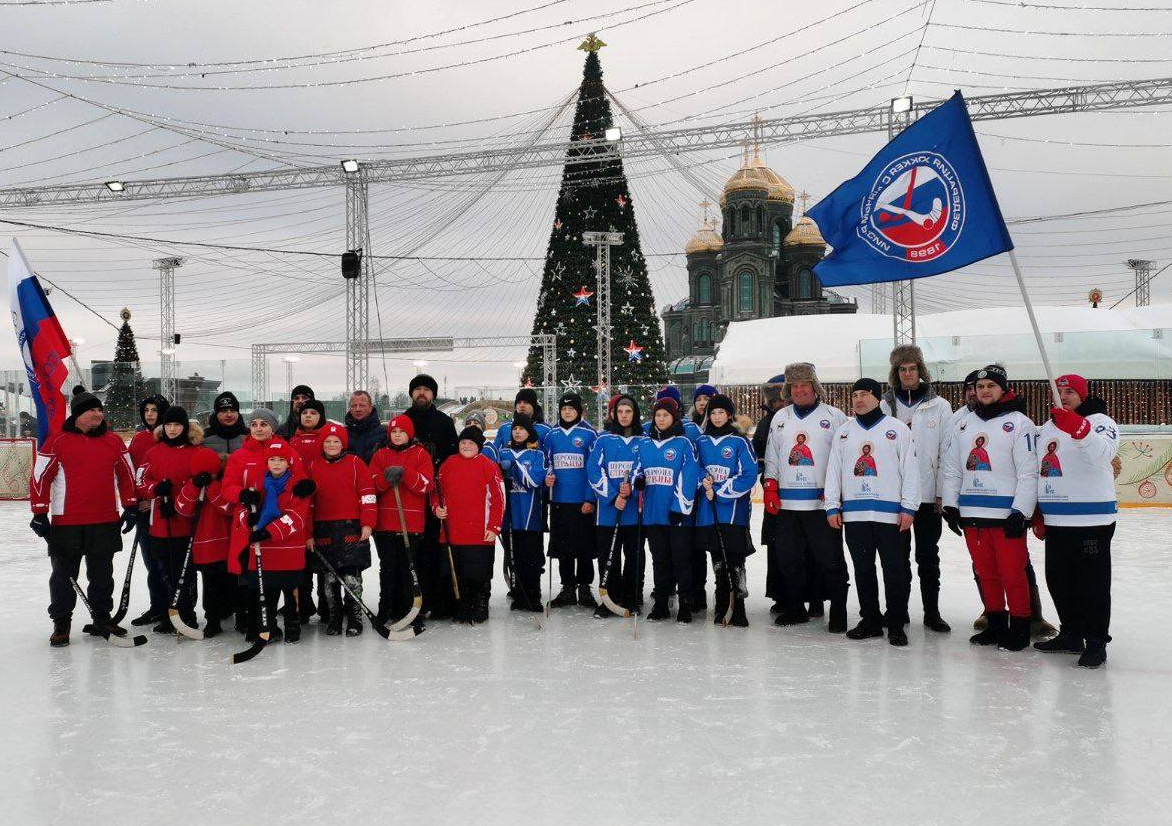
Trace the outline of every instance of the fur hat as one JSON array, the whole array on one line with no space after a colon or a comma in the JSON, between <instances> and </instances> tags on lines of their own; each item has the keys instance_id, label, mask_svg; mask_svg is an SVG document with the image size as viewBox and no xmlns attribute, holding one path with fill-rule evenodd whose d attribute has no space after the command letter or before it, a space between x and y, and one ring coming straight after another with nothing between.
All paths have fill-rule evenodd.
<instances>
[{"instance_id":1,"label":"fur hat","mask_svg":"<svg viewBox=\"0 0 1172 826\"><path fill-rule=\"evenodd\" d=\"M761 387L763 406L768 409L773 402L782 400L785 378L784 374L780 374L768 379Z\"/></svg>"},{"instance_id":2,"label":"fur hat","mask_svg":"<svg viewBox=\"0 0 1172 826\"><path fill-rule=\"evenodd\" d=\"M438 397L438 384L432 376L420 373L413 377L409 383L408 395L413 395L416 388L422 386L428 388L431 392L433 397Z\"/></svg>"},{"instance_id":3,"label":"fur hat","mask_svg":"<svg viewBox=\"0 0 1172 826\"><path fill-rule=\"evenodd\" d=\"M824 391L818 379L815 367L811 362L796 362L786 366L784 373L785 382L784 397L792 402L791 386L797 382L806 382L811 383L815 394L820 400L824 398Z\"/></svg>"},{"instance_id":4,"label":"fur hat","mask_svg":"<svg viewBox=\"0 0 1172 826\"><path fill-rule=\"evenodd\" d=\"M899 389L901 385L899 374L899 366L905 363L914 362L919 373L919 379L928 384L932 381L930 374L926 366L921 348L915 345L899 345L892 350L889 357L890 368L888 383L892 389Z\"/></svg>"}]
</instances>

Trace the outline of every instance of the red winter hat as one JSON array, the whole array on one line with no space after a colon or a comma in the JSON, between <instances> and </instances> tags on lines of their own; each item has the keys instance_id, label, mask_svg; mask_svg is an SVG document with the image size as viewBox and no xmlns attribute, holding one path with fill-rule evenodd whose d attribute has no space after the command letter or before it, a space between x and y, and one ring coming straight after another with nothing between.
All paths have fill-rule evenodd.
<instances>
[{"instance_id":1,"label":"red winter hat","mask_svg":"<svg viewBox=\"0 0 1172 826\"><path fill-rule=\"evenodd\" d=\"M219 474L222 468L220 456L214 451L205 447L199 447L194 450L190 463L190 471L192 475L196 475L205 472L215 476Z\"/></svg>"},{"instance_id":2,"label":"red winter hat","mask_svg":"<svg viewBox=\"0 0 1172 826\"><path fill-rule=\"evenodd\" d=\"M1066 387L1072 390L1078 395L1080 399L1085 401L1088 396L1088 384L1085 378L1076 374L1065 374L1057 378L1056 383L1057 387L1061 388Z\"/></svg>"},{"instance_id":3,"label":"red winter hat","mask_svg":"<svg viewBox=\"0 0 1172 826\"><path fill-rule=\"evenodd\" d=\"M294 459L295 452L291 445L285 440L281 438L274 438L265 443L264 451L266 464L270 458L277 457L283 458L291 465Z\"/></svg>"},{"instance_id":4,"label":"red winter hat","mask_svg":"<svg viewBox=\"0 0 1172 826\"><path fill-rule=\"evenodd\" d=\"M387 431L389 439L392 430L396 429L400 429L407 433L409 439L415 439L415 430L413 422L408 416L402 414L395 417L388 423Z\"/></svg>"},{"instance_id":5,"label":"red winter hat","mask_svg":"<svg viewBox=\"0 0 1172 826\"><path fill-rule=\"evenodd\" d=\"M348 447L348 431L344 426L330 421L318 430L318 446L319 450L323 449L325 439L331 436L337 436L341 441L344 452Z\"/></svg>"}]
</instances>

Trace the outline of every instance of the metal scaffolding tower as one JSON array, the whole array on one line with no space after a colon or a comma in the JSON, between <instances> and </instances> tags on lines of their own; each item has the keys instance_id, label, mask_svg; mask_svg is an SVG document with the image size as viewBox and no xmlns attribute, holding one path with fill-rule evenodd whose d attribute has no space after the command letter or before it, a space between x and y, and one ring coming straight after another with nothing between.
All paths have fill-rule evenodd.
<instances>
[{"instance_id":1,"label":"metal scaffolding tower","mask_svg":"<svg viewBox=\"0 0 1172 826\"><path fill-rule=\"evenodd\" d=\"M914 280L891 282L892 294L893 338L895 346L915 343L915 323ZM914 103L911 96L891 99L887 131L889 142L912 123L916 116Z\"/></svg>"},{"instance_id":2,"label":"metal scaffolding tower","mask_svg":"<svg viewBox=\"0 0 1172 826\"><path fill-rule=\"evenodd\" d=\"M870 304L872 313L877 314L881 314L886 312L887 300L887 282L875 283L871 285L871 299Z\"/></svg>"},{"instance_id":3,"label":"metal scaffolding tower","mask_svg":"<svg viewBox=\"0 0 1172 826\"><path fill-rule=\"evenodd\" d=\"M1135 277L1135 302L1137 307L1149 306L1151 302L1150 291L1150 282L1152 278L1152 272L1155 267L1156 262L1151 260L1130 259L1126 261L1126 266L1134 271Z\"/></svg>"},{"instance_id":4,"label":"metal scaffolding tower","mask_svg":"<svg viewBox=\"0 0 1172 826\"><path fill-rule=\"evenodd\" d=\"M350 389L366 389L369 384L369 351L364 345L369 339L369 306L374 280L368 207L369 199L369 188L364 165L360 165L358 171L345 175L346 207L346 250L360 252L361 269L358 278L346 278L346 387Z\"/></svg>"},{"instance_id":5,"label":"metal scaffolding tower","mask_svg":"<svg viewBox=\"0 0 1172 826\"><path fill-rule=\"evenodd\" d=\"M596 291L594 297L596 301L596 348L597 374L599 422L603 420L606 404L604 399L609 397L612 380L612 333L611 310L611 247L623 244L623 233L609 232L582 232L582 240L585 245L595 247Z\"/></svg>"},{"instance_id":6,"label":"metal scaffolding tower","mask_svg":"<svg viewBox=\"0 0 1172 826\"><path fill-rule=\"evenodd\" d=\"M180 257L154 259L152 266L160 272L160 391L171 403L177 403L177 387L175 327L175 294L174 271L184 263L184 259Z\"/></svg>"}]
</instances>

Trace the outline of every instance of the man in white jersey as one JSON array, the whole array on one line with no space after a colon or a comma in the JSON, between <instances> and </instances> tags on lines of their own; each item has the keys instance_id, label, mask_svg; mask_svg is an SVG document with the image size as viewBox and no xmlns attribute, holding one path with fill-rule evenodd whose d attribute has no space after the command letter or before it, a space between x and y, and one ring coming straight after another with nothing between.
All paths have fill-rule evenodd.
<instances>
[{"instance_id":1,"label":"man in white jersey","mask_svg":"<svg viewBox=\"0 0 1172 826\"><path fill-rule=\"evenodd\" d=\"M919 476L919 497L912 530L901 533L901 542L910 565L913 533L915 540L915 558L921 594L925 626L938 633L948 633L952 629L941 617L939 611L940 568L939 545L942 529L937 481L941 460L946 443L945 435L953 413L949 402L935 393L921 349L914 345L899 345L890 354L889 390L884 395L880 407L884 413L897 419L911 430Z\"/></svg>"},{"instance_id":2,"label":"man in white jersey","mask_svg":"<svg viewBox=\"0 0 1172 826\"><path fill-rule=\"evenodd\" d=\"M1095 669L1106 661L1105 646L1109 639L1111 567L1110 548L1115 526L1117 501L1111 462L1118 448L1118 431L1102 400L1089 395L1087 380L1078 374L1067 374L1056 379L1062 406L1051 409L1051 418L1040 430L1038 441L1039 470L1038 485L1038 506L1044 524L1035 524L1035 534L1046 541L1045 573L1047 585L1059 614L1060 632L1054 639L1034 644L1042 652L1080 654L1078 665Z\"/></svg>"},{"instance_id":3,"label":"man in white jersey","mask_svg":"<svg viewBox=\"0 0 1172 826\"><path fill-rule=\"evenodd\" d=\"M835 634L846 632L846 600L849 584L840 531L829 527L822 509L826 464L834 434L847 419L843 412L823 402L823 391L812 363L797 363L786 366L784 395L793 403L777 412L771 421L766 450L764 480L766 512L778 515L775 547L784 583L783 611L774 622L782 626L809 622L809 616L804 601L806 586L806 545L820 570L826 594L831 602L828 630Z\"/></svg>"}]
</instances>

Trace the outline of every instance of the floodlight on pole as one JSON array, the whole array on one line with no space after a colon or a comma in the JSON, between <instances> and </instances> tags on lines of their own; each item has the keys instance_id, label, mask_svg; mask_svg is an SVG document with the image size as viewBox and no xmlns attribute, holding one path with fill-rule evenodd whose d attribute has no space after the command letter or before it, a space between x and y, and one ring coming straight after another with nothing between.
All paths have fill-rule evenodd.
<instances>
[{"instance_id":1,"label":"floodlight on pole","mask_svg":"<svg viewBox=\"0 0 1172 826\"><path fill-rule=\"evenodd\" d=\"M613 126L605 129L605 139L610 142L616 142L622 139L622 132L621 127Z\"/></svg>"},{"instance_id":2,"label":"floodlight on pole","mask_svg":"<svg viewBox=\"0 0 1172 826\"><path fill-rule=\"evenodd\" d=\"M122 193L125 189L125 184L121 181L114 180L105 182L105 185L108 190L113 193Z\"/></svg>"},{"instance_id":3,"label":"floodlight on pole","mask_svg":"<svg viewBox=\"0 0 1172 826\"><path fill-rule=\"evenodd\" d=\"M341 166L344 173L349 174L353 174L359 172L359 162L355 159L346 159L341 162Z\"/></svg>"},{"instance_id":4,"label":"floodlight on pole","mask_svg":"<svg viewBox=\"0 0 1172 826\"><path fill-rule=\"evenodd\" d=\"M913 98L910 96L902 96L891 99L891 113L900 114L908 112L913 108Z\"/></svg>"}]
</instances>

